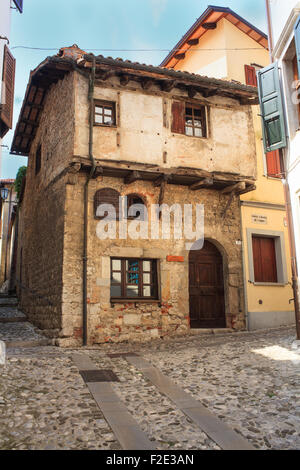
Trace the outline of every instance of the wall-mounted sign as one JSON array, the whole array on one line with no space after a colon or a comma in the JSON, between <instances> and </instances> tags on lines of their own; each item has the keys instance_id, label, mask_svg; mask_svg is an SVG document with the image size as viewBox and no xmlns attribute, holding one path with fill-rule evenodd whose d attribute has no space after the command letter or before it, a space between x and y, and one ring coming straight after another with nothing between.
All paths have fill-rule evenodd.
<instances>
[{"instance_id":1,"label":"wall-mounted sign","mask_svg":"<svg viewBox=\"0 0 300 470\"><path fill-rule=\"evenodd\" d=\"M252 218L252 222L256 224L266 224L268 223L268 219L267 216L261 215L252 215L251 218Z\"/></svg>"},{"instance_id":2,"label":"wall-mounted sign","mask_svg":"<svg viewBox=\"0 0 300 470\"><path fill-rule=\"evenodd\" d=\"M17 8L20 12L21 14L23 11L23 0L13 0Z\"/></svg>"}]
</instances>

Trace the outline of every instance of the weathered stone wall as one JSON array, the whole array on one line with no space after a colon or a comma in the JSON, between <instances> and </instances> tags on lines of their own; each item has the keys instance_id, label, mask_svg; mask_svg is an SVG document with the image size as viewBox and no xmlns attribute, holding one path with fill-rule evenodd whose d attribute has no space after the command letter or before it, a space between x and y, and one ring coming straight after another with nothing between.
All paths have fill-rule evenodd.
<instances>
[{"instance_id":1,"label":"weathered stone wall","mask_svg":"<svg viewBox=\"0 0 300 470\"><path fill-rule=\"evenodd\" d=\"M56 85L52 86L47 95L38 130L32 145L28 161L25 192L20 212L18 254L16 273L18 284L18 292L21 308L29 317L31 321L42 329L51 330L59 330L61 326L62 265L63 256L64 236L65 177L63 171L72 157L73 153L74 129L74 98L73 75L70 74ZM35 154L41 144L41 170L36 175L35 166Z\"/></svg>"},{"instance_id":2,"label":"weathered stone wall","mask_svg":"<svg viewBox=\"0 0 300 470\"><path fill-rule=\"evenodd\" d=\"M95 343L127 341L144 341L168 335L180 335L189 333L189 253L184 244L189 240L99 240L96 234L98 220L93 217L93 200L95 192L101 188L110 187L119 191L123 196L132 193L140 194L146 202L147 206L158 203L159 188L154 188L150 182L136 182L126 186L120 178L99 177L90 183L89 190L88 280L88 329L89 343ZM166 189L164 203L171 205L175 203L184 204L205 204L205 238L216 244L223 256L224 268L226 315L227 327L239 329L245 328L243 290L242 257L241 245L235 242L240 241L240 211L237 198L233 201L223 221L222 215L229 198L214 190L191 191L187 187L170 185ZM81 344L82 338L82 260L83 238L83 189L86 176L78 174L77 178L78 184L67 186L63 287L62 328L61 338L57 343L63 346ZM161 291L161 303L125 302L112 305L110 301L110 257L125 257L158 259L159 283ZM185 262L167 262L168 255L183 256Z\"/></svg>"}]
</instances>

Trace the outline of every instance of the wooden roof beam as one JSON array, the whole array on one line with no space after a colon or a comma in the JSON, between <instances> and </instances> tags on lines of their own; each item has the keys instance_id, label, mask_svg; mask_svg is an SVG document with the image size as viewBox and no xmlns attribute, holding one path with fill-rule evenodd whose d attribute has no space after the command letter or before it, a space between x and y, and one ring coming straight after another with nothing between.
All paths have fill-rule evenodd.
<instances>
[{"instance_id":1,"label":"wooden roof beam","mask_svg":"<svg viewBox=\"0 0 300 470\"><path fill-rule=\"evenodd\" d=\"M185 51L184 53L179 53L174 56L175 59L180 60L184 59L186 54L185 55Z\"/></svg>"},{"instance_id":2,"label":"wooden roof beam","mask_svg":"<svg viewBox=\"0 0 300 470\"><path fill-rule=\"evenodd\" d=\"M169 92L174 88L176 87L177 83L175 80L166 80L162 82L161 83L161 87L162 91Z\"/></svg>"},{"instance_id":3,"label":"wooden roof beam","mask_svg":"<svg viewBox=\"0 0 300 470\"><path fill-rule=\"evenodd\" d=\"M161 174L153 183L154 187L156 187L160 186L164 183L168 183L171 179L171 175L169 174Z\"/></svg>"},{"instance_id":4,"label":"wooden roof beam","mask_svg":"<svg viewBox=\"0 0 300 470\"><path fill-rule=\"evenodd\" d=\"M130 184L138 180L141 180L142 178L142 176L140 172L138 171L131 171L124 179L124 183L126 184Z\"/></svg>"},{"instance_id":5,"label":"wooden roof beam","mask_svg":"<svg viewBox=\"0 0 300 470\"><path fill-rule=\"evenodd\" d=\"M206 178L204 179L199 181L191 185L189 188L194 191L205 188L213 186L214 182L213 178Z\"/></svg>"},{"instance_id":6,"label":"wooden roof beam","mask_svg":"<svg viewBox=\"0 0 300 470\"><path fill-rule=\"evenodd\" d=\"M126 74L124 74L120 76L120 83L122 86L126 86L129 82L130 80L130 76Z\"/></svg>"},{"instance_id":7,"label":"wooden roof beam","mask_svg":"<svg viewBox=\"0 0 300 470\"><path fill-rule=\"evenodd\" d=\"M199 44L199 38L193 38L195 39L191 39L187 41L187 44L190 46L194 46Z\"/></svg>"},{"instance_id":8,"label":"wooden roof beam","mask_svg":"<svg viewBox=\"0 0 300 470\"><path fill-rule=\"evenodd\" d=\"M217 28L217 23L215 22L207 22L202 24L202 27L207 30L213 30Z\"/></svg>"},{"instance_id":9,"label":"wooden roof beam","mask_svg":"<svg viewBox=\"0 0 300 470\"><path fill-rule=\"evenodd\" d=\"M149 79L147 78L143 78L141 81L141 83L143 90L149 90L154 83L154 80L150 78Z\"/></svg>"},{"instance_id":10,"label":"wooden roof beam","mask_svg":"<svg viewBox=\"0 0 300 470\"><path fill-rule=\"evenodd\" d=\"M188 87L188 97L191 99L193 99L197 93L197 89L193 87Z\"/></svg>"},{"instance_id":11,"label":"wooden roof beam","mask_svg":"<svg viewBox=\"0 0 300 470\"><path fill-rule=\"evenodd\" d=\"M244 182L240 182L238 183L227 187L222 190L222 194L237 193L241 192L239 191L244 191L246 188L246 183Z\"/></svg>"}]
</instances>

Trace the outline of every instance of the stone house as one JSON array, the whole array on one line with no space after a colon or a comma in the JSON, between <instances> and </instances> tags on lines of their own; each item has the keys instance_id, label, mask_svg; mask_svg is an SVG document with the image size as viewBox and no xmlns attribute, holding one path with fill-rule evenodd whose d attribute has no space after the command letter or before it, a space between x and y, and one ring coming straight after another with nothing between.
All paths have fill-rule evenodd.
<instances>
[{"instance_id":1,"label":"stone house","mask_svg":"<svg viewBox=\"0 0 300 470\"><path fill-rule=\"evenodd\" d=\"M255 189L256 169L255 135L253 127L252 106L258 102L257 90L250 86L137 63L87 54L75 45L61 50L57 56L49 57L31 73L11 149L12 153L29 156L26 183L19 214L16 278L20 306L34 324L41 328L61 346L126 341L144 341L168 335L184 335L197 328L245 328L244 295L239 194ZM144 230L141 223L153 218L161 224L165 216L156 216L156 205L183 207L186 203L195 213L197 205L204 205L204 245L202 250L189 248L198 240L176 232L177 222L183 220L183 214L171 218L170 236L165 236L164 227L156 238L148 230L143 237L133 235ZM107 203L115 209L117 221L107 222L117 230L111 238L99 237L99 230L106 222L107 209L100 213L98 208ZM194 215L184 219L197 233ZM140 209L133 214L128 209L138 203Z\"/></svg>"}]
</instances>

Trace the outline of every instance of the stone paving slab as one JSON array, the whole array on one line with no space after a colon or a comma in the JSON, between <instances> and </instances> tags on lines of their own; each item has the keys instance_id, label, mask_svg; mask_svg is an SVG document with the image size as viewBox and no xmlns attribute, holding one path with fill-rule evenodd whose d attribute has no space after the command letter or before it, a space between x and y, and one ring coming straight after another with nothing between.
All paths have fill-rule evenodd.
<instances>
[{"instance_id":1,"label":"stone paving slab","mask_svg":"<svg viewBox=\"0 0 300 470\"><path fill-rule=\"evenodd\" d=\"M171 380L165 376L155 367L140 357L127 356L127 361L142 371L145 376L157 387L159 391L170 398L182 412L188 416L217 444L224 450L254 450L254 448L244 439L237 434L213 414L199 402L186 393Z\"/></svg>"},{"instance_id":2,"label":"stone paving slab","mask_svg":"<svg viewBox=\"0 0 300 470\"><path fill-rule=\"evenodd\" d=\"M100 382L92 383L87 382L87 386L104 416L107 421L110 425L119 442L124 450L155 450L156 446L150 441L140 428L118 396L114 391L110 383L104 383ZM93 363L86 355L75 354L71 357L80 371L87 371L88 366L92 370L96 368Z\"/></svg>"}]
</instances>

